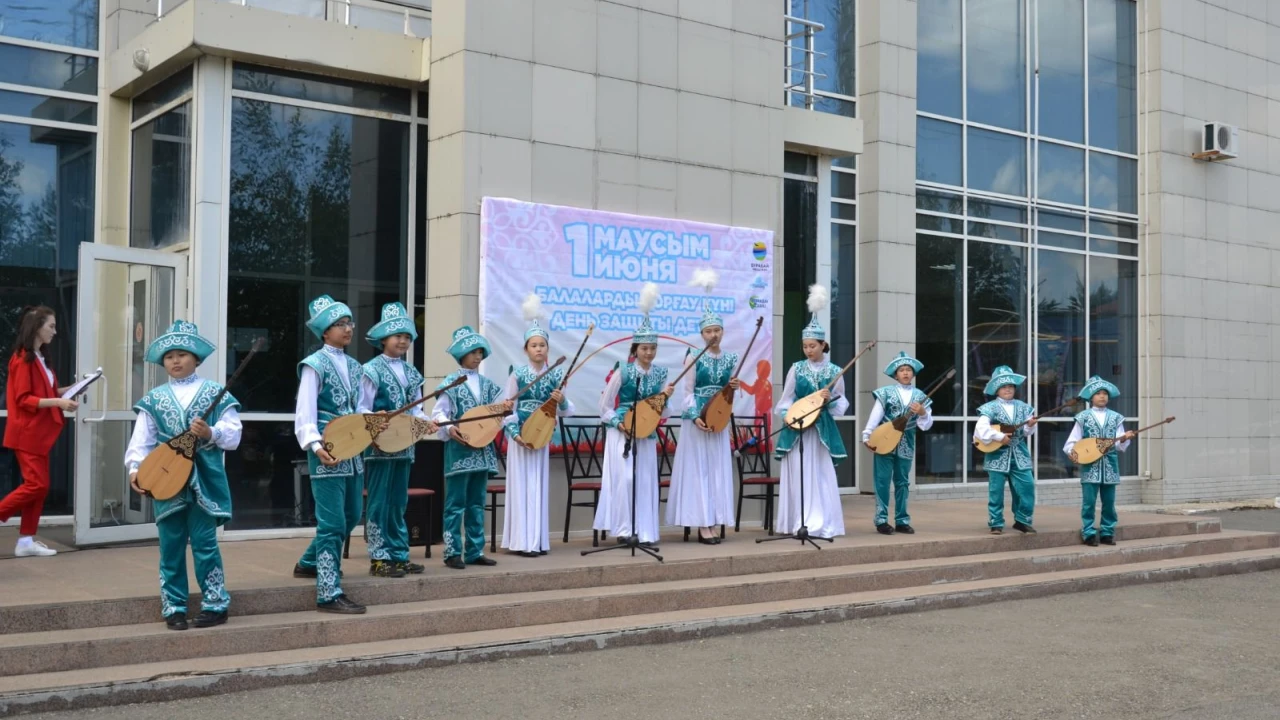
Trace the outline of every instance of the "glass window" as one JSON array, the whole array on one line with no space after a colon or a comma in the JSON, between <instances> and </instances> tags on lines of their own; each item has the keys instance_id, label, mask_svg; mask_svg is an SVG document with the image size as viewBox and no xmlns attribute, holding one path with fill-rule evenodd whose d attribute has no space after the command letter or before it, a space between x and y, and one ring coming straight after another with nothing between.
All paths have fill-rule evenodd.
<instances>
[{"instance_id":1,"label":"glass window","mask_svg":"<svg viewBox=\"0 0 1280 720\"><path fill-rule=\"evenodd\" d=\"M1027 209L1025 205L1017 205L994 201L982 200L975 198L970 198L968 206L968 215L972 218L980 218L1013 223L1023 224L1027 223Z\"/></svg>"},{"instance_id":2,"label":"glass window","mask_svg":"<svg viewBox=\"0 0 1280 720\"><path fill-rule=\"evenodd\" d=\"M1084 150L1042 141L1038 143L1039 153L1037 179L1037 198L1067 204L1083 206L1085 202L1085 174L1084 167L1085 161Z\"/></svg>"},{"instance_id":3,"label":"glass window","mask_svg":"<svg viewBox=\"0 0 1280 720\"><path fill-rule=\"evenodd\" d=\"M963 214L963 199L961 195L921 188L917 188L916 195L916 209L959 215Z\"/></svg>"},{"instance_id":4,"label":"glass window","mask_svg":"<svg viewBox=\"0 0 1280 720\"><path fill-rule=\"evenodd\" d=\"M790 174L816 178L817 172L817 159L815 156L792 152L784 152L784 172Z\"/></svg>"},{"instance_id":5,"label":"glass window","mask_svg":"<svg viewBox=\"0 0 1280 720\"><path fill-rule=\"evenodd\" d=\"M93 50L98 49L98 25L99 3L95 0L0 0L0 35L58 45L63 45Z\"/></svg>"},{"instance_id":6,"label":"glass window","mask_svg":"<svg viewBox=\"0 0 1280 720\"><path fill-rule=\"evenodd\" d=\"M1094 252L1129 256L1130 257L1137 257L1138 251L1137 244L1128 242L1091 238L1090 241L1090 250Z\"/></svg>"},{"instance_id":7,"label":"glass window","mask_svg":"<svg viewBox=\"0 0 1280 720\"><path fill-rule=\"evenodd\" d=\"M956 234L963 234L964 230L964 221L958 218L949 218L923 214L917 214L916 219L916 225L917 229Z\"/></svg>"},{"instance_id":8,"label":"glass window","mask_svg":"<svg viewBox=\"0 0 1280 720\"><path fill-rule=\"evenodd\" d=\"M1102 152L1090 151L1089 156L1089 206L1096 209L1133 214L1137 214L1137 161Z\"/></svg>"},{"instance_id":9,"label":"glass window","mask_svg":"<svg viewBox=\"0 0 1280 720\"><path fill-rule=\"evenodd\" d=\"M189 241L192 166L190 100L138 127L133 132L131 189L130 246L143 248L160 248Z\"/></svg>"},{"instance_id":10,"label":"glass window","mask_svg":"<svg viewBox=\"0 0 1280 720\"><path fill-rule=\"evenodd\" d=\"M1084 143L1084 13L1083 0L1055 0L1036 2L1038 53L1038 131L1041 135L1080 143Z\"/></svg>"},{"instance_id":11,"label":"glass window","mask_svg":"<svg viewBox=\"0 0 1280 720\"><path fill-rule=\"evenodd\" d=\"M234 67L233 88L242 90L312 101L372 110L408 114L410 109L409 90L368 84L338 78L313 76L309 74L237 63Z\"/></svg>"},{"instance_id":12,"label":"glass window","mask_svg":"<svg viewBox=\"0 0 1280 720\"><path fill-rule=\"evenodd\" d=\"M157 110L192 90L192 66L189 66L156 84L133 99L132 118L136 121Z\"/></svg>"},{"instance_id":13,"label":"glass window","mask_svg":"<svg viewBox=\"0 0 1280 720\"><path fill-rule=\"evenodd\" d=\"M916 179L925 181L956 186L963 186L962 159L961 125L924 117L917 117Z\"/></svg>"},{"instance_id":14,"label":"glass window","mask_svg":"<svg viewBox=\"0 0 1280 720\"><path fill-rule=\"evenodd\" d=\"M855 334L856 266L857 235L855 226L833 223L831 227L831 254L832 278L829 335L832 361L842 365L854 356L859 348ZM846 375L851 390L852 375Z\"/></svg>"},{"instance_id":15,"label":"glass window","mask_svg":"<svg viewBox=\"0 0 1280 720\"><path fill-rule=\"evenodd\" d=\"M815 69L818 74L815 80L815 89L852 97L856 95L855 72L857 48L855 29L856 11L854 0L790 0L790 14L794 17L802 17L822 24L825 28L814 35L815 49L819 54L815 60Z\"/></svg>"},{"instance_id":16,"label":"glass window","mask_svg":"<svg viewBox=\"0 0 1280 720\"><path fill-rule=\"evenodd\" d=\"M1073 398L1087 379L1085 368L1085 255L1039 250L1036 286L1036 321L1037 367L1034 379L1035 395L1032 401L1042 411L1051 409ZM1065 440L1058 442L1059 450Z\"/></svg>"},{"instance_id":17,"label":"glass window","mask_svg":"<svg viewBox=\"0 0 1280 720\"><path fill-rule=\"evenodd\" d=\"M927 380L922 380L925 386L952 366L961 371L963 339L963 289L964 243L960 240L918 234L916 253L916 288L917 358L924 364ZM941 388L933 397L933 414L939 416L963 416L963 395L957 392L959 377L956 381Z\"/></svg>"},{"instance_id":18,"label":"glass window","mask_svg":"<svg viewBox=\"0 0 1280 720\"><path fill-rule=\"evenodd\" d=\"M404 299L407 249L408 123L236 98L232 104L228 306L228 333L267 336L269 344L256 360L261 369L236 394L248 411L293 412L296 387L279 379L296 377L297 362L318 347L319 343L305 327L307 301L325 292L353 307L358 334L375 322L384 303ZM371 358L374 351L367 343L353 342L350 350L361 362Z\"/></svg>"},{"instance_id":19,"label":"glass window","mask_svg":"<svg viewBox=\"0 0 1280 720\"><path fill-rule=\"evenodd\" d=\"M244 422L241 442L237 452L226 454L226 467L235 514L227 526L229 530L277 527L312 527L316 524L305 455L300 448L294 435L292 422L250 422Z\"/></svg>"},{"instance_id":20,"label":"glass window","mask_svg":"<svg viewBox=\"0 0 1280 720\"><path fill-rule=\"evenodd\" d=\"M832 182L831 193L832 198L838 199L857 200L856 174L837 170L833 170L831 177Z\"/></svg>"},{"instance_id":21,"label":"glass window","mask_svg":"<svg viewBox=\"0 0 1280 720\"><path fill-rule=\"evenodd\" d=\"M918 7L917 110L958 118L962 118L962 84L961 79L962 57L961 0L919 0Z\"/></svg>"},{"instance_id":22,"label":"glass window","mask_svg":"<svg viewBox=\"0 0 1280 720\"><path fill-rule=\"evenodd\" d=\"M1026 140L1021 137L970 127L968 131L968 187L973 190L993 192L1008 195L1026 196Z\"/></svg>"},{"instance_id":23,"label":"glass window","mask_svg":"<svg viewBox=\"0 0 1280 720\"><path fill-rule=\"evenodd\" d=\"M1069 249L1079 250L1083 251L1085 248L1085 237L1051 232L1039 231L1037 235L1039 245L1044 245Z\"/></svg>"},{"instance_id":24,"label":"glass window","mask_svg":"<svg viewBox=\"0 0 1280 720\"><path fill-rule=\"evenodd\" d=\"M418 93L417 117L424 119L429 118L429 92L425 90Z\"/></svg>"},{"instance_id":25,"label":"glass window","mask_svg":"<svg viewBox=\"0 0 1280 720\"><path fill-rule=\"evenodd\" d=\"M833 201L831 205L831 219L851 221L856 221L857 217L857 205L852 203Z\"/></svg>"},{"instance_id":26,"label":"glass window","mask_svg":"<svg viewBox=\"0 0 1280 720\"><path fill-rule=\"evenodd\" d=\"M96 103L4 90L0 90L0 114L5 114L36 119L92 125L96 124Z\"/></svg>"},{"instance_id":27,"label":"glass window","mask_svg":"<svg viewBox=\"0 0 1280 720\"><path fill-rule=\"evenodd\" d=\"M1088 0L1089 88L1089 145L1129 153L1137 153L1136 76L1136 3L1131 0Z\"/></svg>"},{"instance_id":28,"label":"glass window","mask_svg":"<svg viewBox=\"0 0 1280 720\"><path fill-rule=\"evenodd\" d=\"M1023 243L1027 242L1026 229L991 223L978 223L970 222L968 233L970 237L994 239Z\"/></svg>"},{"instance_id":29,"label":"glass window","mask_svg":"<svg viewBox=\"0 0 1280 720\"><path fill-rule=\"evenodd\" d=\"M785 369L803 358L800 335L804 326L809 322L810 314L807 309L808 287L816 281L817 220L818 194L817 182L787 178L784 181L784 210L783 315L782 355Z\"/></svg>"},{"instance_id":30,"label":"glass window","mask_svg":"<svg viewBox=\"0 0 1280 720\"><path fill-rule=\"evenodd\" d=\"M928 432L918 432L916 436L916 460L914 466L917 484L924 485L930 484L959 483L963 481L963 463L969 458L970 452L972 431L966 428L966 423L959 421L936 421Z\"/></svg>"},{"instance_id":31,"label":"glass window","mask_svg":"<svg viewBox=\"0 0 1280 720\"><path fill-rule=\"evenodd\" d=\"M1047 419L1038 423L1035 438L1036 465L1035 472L1037 480L1060 480L1078 477L1078 467L1071 462L1062 449L1070 435L1074 426L1073 421L1052 422ZM1037 407L1038 411L1050 410L1061 402ZM1068 415L1072 412L1068 410L1063 413Z\"/></svg>"},{"instance_id":32,"label":"glass window","mask_svg":"<svg viewBox=\"0 0 1280 720\"><path fill-rule=\"evenodd\" d=\"M1137 416L1138 406L1137 360L1138 356L1137 287L1137 263L1129 260L1095 256L1089 258L1089 375L1098 374L1109 380L1119 388L1121 395L1111 403L1110 408L1130 417Z\"/></svg>"},{"instance_id":33,"label":"glass window","mask_svg":"<svg viewBox=\"0 0 1280 720\"><path fill-rule=\"evenodd\" d=\"M1103 235L1132 240L1137 240L1137 224L1132 222L1112 221L1094 217L1089 219L1089 233L1097 235Z\"/></svg>"},{"instance_id":34,"label":"glass window","mask_svg":"<svg viewBox=\"0 0 1280 720\"><path fill-rule=\"evenodd\" d=\"M428 138L429 134L427 125L418 125L414 128L418 136L417 143L416 180L415 264L414 279L415 283L414 296L415 307L413 311L419 329L425 328L425 305L427 281L427 264L429 227L427 217L428 158ZM414 365L421 370L425 367L425 343L421 337L413 346Z\"/></svg>"},{"instance_id":35,"label":"glass window","mask_svg":"<svg viewBox=\"0 0 1280 720\"><path fill-rule=\"evenodd\" d=\"M1026 10L1023 0L967 0L967 56L968 120L1016 130L1026 130L1026 95L1027 89L1025 17Z\"/></svg>"},{"instance_id":36,"label":"glass window","mask_svg":"<svg viewBox=\"0 0 1280 720\"><path fill-rule=\"evenodd\" d=\"M987 400L983 391L993 369L1001 365L1008 365L1017 372L1025 369L1027 361L1026 343L1028 314L1027 309L1027 249L1018 247L969 240L967 283L969 325L967 361L968 412L971 416Z\"/></svg>"},{"instance_id":37,"label":"glass window","mask_svg":"<svg viewBox=\"0 0 1280 720\"><path fill-rule=\"evenodd\" d=\"M97 95L97 59L73 54L0 43L0 82L93 95Z\"/></svg>"},{"instance_id":38,"label":"glass window","mask_svg":"<svg viewBox=\"0 0 1280 720\"><path fill-rule=\"evenodd\" d=\"M68 418L49 455L50 484L43 508L43 516L73 515L73 487L75 452L75 429L77 424ZM18 463L13 450L0 447L0 498L23 484ZM0 437L2 437L8 418L0 415ZM4 366L0 373L7 373L8 351L6 346L5 351ZM56 339L50 348L55 348L58 344ZM59 326L65 322L59 317ZM57 378L62 382L62 375ZM16 326L11 331L16 332Z\"/></svg>"},{"instance_id":39,"label":"glass window","mask_svg":"<svg viewBox=\"0 0 1280 720\"><path fill-rule=\"evenodd\" d=\"M1049 212L1041 209L1038 214L1038 222L1040 227L1052 228L1083 233L1085 230L1085 220L1082 216L1066 213Z\"/></svg>"}]
</instances>

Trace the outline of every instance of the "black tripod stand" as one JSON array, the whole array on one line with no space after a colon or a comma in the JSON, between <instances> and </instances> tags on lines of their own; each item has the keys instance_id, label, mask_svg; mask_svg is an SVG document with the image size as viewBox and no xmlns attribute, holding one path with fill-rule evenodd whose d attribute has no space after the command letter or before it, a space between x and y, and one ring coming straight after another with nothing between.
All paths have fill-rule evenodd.
<instances>
[{"instance_id":1,"label":"black tripod stand","mask_svg":"<svg viewBox=\"0 0 1280 720\"><path fill-rule=\"evenodd\" d=\"M807 417L823 410L831 401L830 400L811 411L794 419L790 424L792 429L796 431L799 456L800 471L799 476L800 498L800 527L793 533L756 539L756 544L781 540L799 540L802 545L807 543L818 549L822 548L815 540L822 540L831 544L835 539L811 535L806 525L807 509L804 479L804 433L813 425L805 426L804 421Z\"/></svg>"},{"instance_id":2,"label":"black tripod stand","mask_svg":"<svg viewBox=\"0 0 1280 720\"><path fill-rule=\"evenodd\" d=\"M620 538L617 544L596 549L580 551L582 556L603 552L629 548L634 558L637 549L662 563L664 558L656 552L659 548L641 544L636 524L638 481L638 456L635 445L636 424L639 414L633 405L632 417L624 448L623 457L630 457L632 473L630 535L625 538ZM641 376L637 373L634 396L639 398ZM655 483L655 492L661 491Z\"/></svg>"}]
</instances>

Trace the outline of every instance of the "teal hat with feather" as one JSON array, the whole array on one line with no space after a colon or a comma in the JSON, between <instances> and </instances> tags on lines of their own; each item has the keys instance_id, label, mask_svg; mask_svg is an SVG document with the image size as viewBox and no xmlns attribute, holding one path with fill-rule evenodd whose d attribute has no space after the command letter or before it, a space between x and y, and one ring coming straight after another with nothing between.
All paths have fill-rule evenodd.
<instances>
[{"instance_id":1,"label":"teal hat with feather","mask_svg":"<svg viewBox=\"0 0 1280 720\"><path fill-rule=\"evenodd\" d=\"M169 351L180 350L191 353L201 363L216 350L213 343L198 334L198 329L195 324L185 320L176 320L165 333L159 336L148 346L145 357L146 361L155 364L163 364L163 358Z\"/></svg>"}]
</instances>

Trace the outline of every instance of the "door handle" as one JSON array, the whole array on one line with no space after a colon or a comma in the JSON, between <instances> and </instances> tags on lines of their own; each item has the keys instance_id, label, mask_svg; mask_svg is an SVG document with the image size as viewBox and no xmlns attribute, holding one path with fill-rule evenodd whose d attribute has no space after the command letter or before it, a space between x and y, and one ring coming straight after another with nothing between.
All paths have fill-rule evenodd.
<instances>
[{"instance_id":1,"label":"door handle","mask_svg":"<svg viewBox=\"0 0 1280 720\"><path fill-rule=\"evenodd\" d=\"M100 393L101 401L101 415L98 417L84 417L83 423L101 423L105 421L107 412L107 392L108 381L105 372L98 383L93 383L96 385L101 385ZM93 373L86 373L85 377L89 376Z\"/></svg>"}]
</instances>

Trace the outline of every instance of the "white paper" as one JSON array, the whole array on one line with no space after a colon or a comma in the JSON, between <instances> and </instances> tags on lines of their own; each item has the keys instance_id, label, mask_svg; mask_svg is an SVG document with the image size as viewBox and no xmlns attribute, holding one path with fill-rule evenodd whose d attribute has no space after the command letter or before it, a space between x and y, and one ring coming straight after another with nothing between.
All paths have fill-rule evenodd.
<instances>
[{"instance_id":1,"label":"white paper","mask_svg":"<svg viewBox=\"0 0 1280 720\"><path fill-rule=\"evenodd\" d=\"M88 377L76 383L65 391L60 397L64 399L70 399L82 394L87 387L101 377L103 373L102 367L98 369Z\"/></svg>"}]
</instances>

